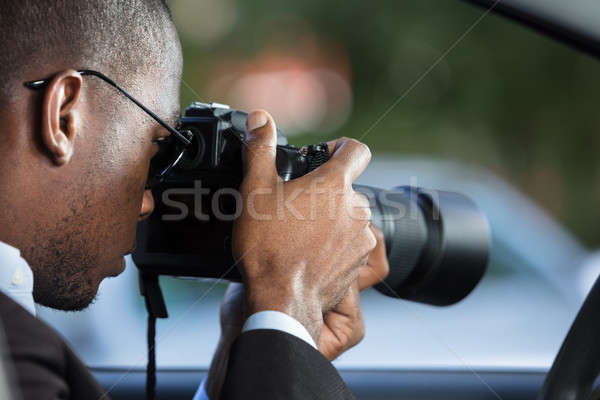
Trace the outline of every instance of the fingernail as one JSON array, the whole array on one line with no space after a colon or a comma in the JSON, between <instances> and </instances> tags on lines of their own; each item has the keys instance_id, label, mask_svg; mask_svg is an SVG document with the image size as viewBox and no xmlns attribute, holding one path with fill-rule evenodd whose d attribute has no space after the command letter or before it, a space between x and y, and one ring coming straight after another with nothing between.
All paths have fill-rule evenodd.
<instances>
[{"instance_id":1,"label":"fingernail","mask_svg":"<svg viewBox=\"0 0 600 400\"><path fill-rule=\"evenodd\" d=\"M265 113L260 111L254 111L248 115L246 123L246 127L248 131L253 131L266 125L268 120L268 119Z\"/></svg>"}]
</instances>

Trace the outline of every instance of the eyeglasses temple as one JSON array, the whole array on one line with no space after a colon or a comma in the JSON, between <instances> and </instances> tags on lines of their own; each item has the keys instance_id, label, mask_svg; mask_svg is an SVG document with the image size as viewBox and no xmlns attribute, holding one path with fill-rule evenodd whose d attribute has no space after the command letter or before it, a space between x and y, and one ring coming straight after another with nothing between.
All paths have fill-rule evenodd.
<instances>
[{"instance_id":1,"label":"eyeglasses temple","mask_svg":"<svg viewBox=\"0 0 600 400\"><path fill-rule=\"evenodd\" d=\"M186 146L192 142L182 134L170 126L153 112L141 103L126 91L120 87L112 80L100 72L92 70L79 70L78 72L82 75L93 75L103 80L118 90L130 100L143 110L157 122L171 133L179 141ZM26 82L24 85L29 88L36 89L43 87L48 83L47 79L29 82Z\"/></svg>"}]
</instances>

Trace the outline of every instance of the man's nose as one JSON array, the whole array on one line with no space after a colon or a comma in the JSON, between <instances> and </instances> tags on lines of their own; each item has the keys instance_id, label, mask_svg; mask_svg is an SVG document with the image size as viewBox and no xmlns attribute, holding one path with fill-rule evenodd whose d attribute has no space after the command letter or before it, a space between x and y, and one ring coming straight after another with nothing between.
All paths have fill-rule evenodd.
<instances>
[{"instance_id":1,"label":"man's nose","mask_svg":"<svg viewBox=\"0 0 600 400\"><path fill-rule=\"evenodd\" d=\"M151 190L145 190L143 196L143 198L140 212L139 217L139 221L141 221L149 217L153 211L154 209L154 201Z\"/></svg>"}]
</instances>

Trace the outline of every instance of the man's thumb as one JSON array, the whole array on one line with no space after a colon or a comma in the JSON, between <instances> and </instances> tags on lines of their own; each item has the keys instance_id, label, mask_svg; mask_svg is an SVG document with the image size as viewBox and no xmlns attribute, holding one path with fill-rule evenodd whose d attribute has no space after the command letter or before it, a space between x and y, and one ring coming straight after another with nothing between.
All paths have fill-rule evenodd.
<instances>
[{"instance_id":1,"label":"man's thumb","mask_svg":"<svg viewBox=\"0 0 600 400\"><path fill-rule=\"evenodd\" d=\"M277 174L276 167L276 154L277 136L275 123L272 117L264 110L258 110L250 113L247 118L246 123L245 141L242 152L243 153L245 176L248 177L259 178L262 180L269 180L276 179Z\"/></svg>"}]
</instances>

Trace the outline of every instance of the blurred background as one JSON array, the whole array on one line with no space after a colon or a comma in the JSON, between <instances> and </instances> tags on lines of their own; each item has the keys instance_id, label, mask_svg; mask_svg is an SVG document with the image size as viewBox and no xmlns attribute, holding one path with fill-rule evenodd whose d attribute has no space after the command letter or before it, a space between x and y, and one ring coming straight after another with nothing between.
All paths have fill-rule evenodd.
<instances>
[{"instance_id":1,"label":"blurred background","mask_svg":"<svg viewBox=\"0 0 600 400\"><path fill-rule=\"evenodd\" d=\"M600 241L596 228L600 223L600 161L596 153L600 148L600 113L596 111L600 89L600 66L597 61L496 15L489 14L415 86L422 76L482 14L483 10L457 0L381 1L368 6L359 0L337 1L307 1L177 0L170 5L182 39L185 64L182 103L184 107L197 98L224 102L241 109L264 108L272 113L279 125L295 144L305 144L342 135L362 139L377 154L417 154L474 163L491 170L523 191L570 229L585 245L598 246ZM401 100L379 123L375 123L400 96Z\"/></svg>"},{"instance_id":2,"label":"blurred background","mask_svg":"<svg viewBox=\"0 0 600 400\"><path fill-rule=\"evenodd\" d=\"M600 90L600 64L596 60L509 21L485 11L458 0L382 0L372 3L361 1L176 0L170 2L183 47L184 59L182 110L194 100L221 102L243 110L263 108L271 112L292 144L303 145L341 136L355 137L371 146L374 160L359 182L387 188L404 184L459 191L471 196L490 219L493 237L491 261L487 275L471 295L461 303L444 309L387 298L371 290L363 295L368 334L363 343L336 361L338 366L350 368L548 368L584 296L600 270L600 261L594 250L600 243L597 228L600 222L600 113L596 111ZM92 366L145 366L145 311L137 287L136 268L129 259L126 274L103 284L98 301L83 313L62 313L40 308L40 314L57 327ZM218 338L218 305L226 284L165 278L161 280L171 317L158 323L158 367L206 367Z\"/></svg>"}]
</instances>

